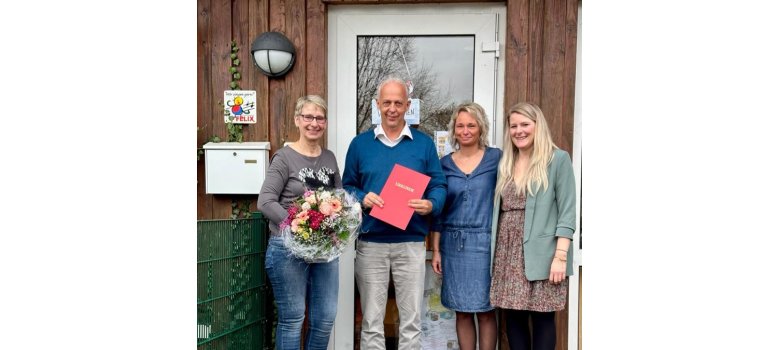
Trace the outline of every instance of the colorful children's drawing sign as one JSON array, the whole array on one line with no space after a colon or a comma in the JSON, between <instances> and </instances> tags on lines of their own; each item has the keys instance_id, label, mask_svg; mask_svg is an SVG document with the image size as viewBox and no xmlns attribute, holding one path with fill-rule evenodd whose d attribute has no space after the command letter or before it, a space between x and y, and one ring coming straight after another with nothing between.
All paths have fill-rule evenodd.
<instances>
[{"instance_id":1,"label":"colorful children's drawing sign","mask_svg":"<svg viewBox=\"0 0 780 350\"><path fill-rule=\"evenodd\" d=\"M252 90L226 90L224 93L224 99L225 103L224 116L225 123L248 124L254 124L257 122L256 107L256 91Z\"/></svg>"}]
</instances>

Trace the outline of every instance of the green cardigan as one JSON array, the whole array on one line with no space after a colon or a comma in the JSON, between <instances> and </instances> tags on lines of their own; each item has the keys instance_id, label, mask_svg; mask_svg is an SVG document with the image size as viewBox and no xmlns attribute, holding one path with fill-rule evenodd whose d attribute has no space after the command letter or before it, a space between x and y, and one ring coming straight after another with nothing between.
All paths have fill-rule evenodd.
<instances>
[{"instance_id":1,"label":"green cardigan","mask_svg":"<svg viewBox=\"0 0 780 350\"><path fill-rule=\"evenodd\" d=\"M548 181L549 185L546 191L540 188L534 196L528 195L526 200L524 229L523 252L525 259L525 271L528 281L545 280L549 278L551 264L557 244L557 237L565 237L572 240L576 224L576 190L574 174L571 159L567 152L556 148L548 168ZM500 195L494 203L491 248L491 272L495 249L498 226L498 218L500 210ZM566 267L566 276L574 275L572 263L574 246L569 246Z\"/></svg>"}]
</instances>

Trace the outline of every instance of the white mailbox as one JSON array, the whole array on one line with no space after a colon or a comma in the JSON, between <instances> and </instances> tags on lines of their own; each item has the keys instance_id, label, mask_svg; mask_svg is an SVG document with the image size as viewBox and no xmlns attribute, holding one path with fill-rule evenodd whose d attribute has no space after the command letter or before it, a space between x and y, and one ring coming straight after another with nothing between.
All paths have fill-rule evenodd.
<instances>
[{"instance_id":1,"label":"white mailbox","mask_svg":"<svg viewBox=\"0 0 780 350\"><path fill-rule=\"evenodd\" d=\"M222 142L218 143L210 142L203 146L205 153L205 177L207 194L259 194L269 163L270 142Z\"/></svg>"}]
</instances>

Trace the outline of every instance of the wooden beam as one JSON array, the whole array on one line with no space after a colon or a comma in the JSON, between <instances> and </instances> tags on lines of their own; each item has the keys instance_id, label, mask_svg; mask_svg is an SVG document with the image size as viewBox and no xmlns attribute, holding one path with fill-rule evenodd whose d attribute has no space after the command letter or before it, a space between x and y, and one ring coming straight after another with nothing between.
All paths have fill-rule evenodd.
<instances>
[{"instance_id":1,"label":"wooden beam","mask_svg":"<svg viewBox=\"0 0 780 350\"><path fill-rule=\"evenodd\" d=\"M365 4L377 5L386 4L408 4L431 3L485 3L504 2L501 0L437 0L433 1L415 0L322 0L321 2L328 5Z\"/></svg>"},{"instance_id":2,"label":"wooden beam","mask_svg":"<svg viewBox=\"0 0 780 350\"><path fill-rule=\"evenodd\" d=\"M268 0L235 0L233 4L233 37L239 47L238 56L241 62L238 71L241 75L239 83L242 90L256 90L256 104L257 124L244 124L244 142L267 141L269 129L268 120L268 79L254 64L251 52L251 45L255 38L268 30Z\"/></svg>"},{"instance_id":3,"label":"wooden beam","mask_svg":"<svg viewBox=\"0 0 780 350\"><path fill-rule=\"evenodd\" d=\"M509 0L507 3L507 26L505 48L506 46L505 67L505 76L504 111L508 111L511 106L519 102L528 100L528 81L530 66L528 34L529 30L529 0Z\"/></svg>"},{"instance_id":4,"label":"wooden beam","mask_svg":"<svg viewBox=\"0 0 780 350\"><path fill-rule=\"evenodd\" d=\"M565 0L548 0L543 3L543 15L542 63L539 67L541 71L540 97L539 104L546 118L555 143L560 146L562 142L562 126L563 75L564 52L564 28L566 13L564 5Z\"/></svg>"},{"instance_id":5,"label":"wooden beam","mask_svg":"<svg viewBox=\"0 0 780 350\"><path fill-rule=\"evenodd\" d=\"M212 0L211 37L211 92L207 98L213 101L209 116L213 127L213 134L219 136L224 142L228 137L227 129L224 121L223 108L224 91L230 89L231 76L229 70L231 65L232 15L232 5L231 0ZM211 219L229 219L232 213L231 198L224 196L212 195L213 202Z\"/></svg>"},{"instance_id":6,"label":"wooden beam","mask_svg":"<svg viewBox=\"0 0 780 350\"><path fill-rule=\"evenodd\" d=\"M197 148L201 148L213 133L212 99L207 97L211 95L211 48L210 44L212 40L210 35L211 21L211 0L197 0L197 7L197 84L197 124L198 128L197 137ZM205 153L197 163L197 220L211 218L213 201L211 196L205 194Z\"/></svg>"},{"instance_id":7,"label":"wooden beam","mask_svg":"<svg viewBox=\"0 0 780 350\"><path fill-rule=\"evenodd\" d=\"M574 110L576 79L576 71L578 18L578 0L567 0L566 5L565 33L563 73L562 118L562 137L559 146L571 155L573 151L574 125Z\"/></svg>"}]
</instances>

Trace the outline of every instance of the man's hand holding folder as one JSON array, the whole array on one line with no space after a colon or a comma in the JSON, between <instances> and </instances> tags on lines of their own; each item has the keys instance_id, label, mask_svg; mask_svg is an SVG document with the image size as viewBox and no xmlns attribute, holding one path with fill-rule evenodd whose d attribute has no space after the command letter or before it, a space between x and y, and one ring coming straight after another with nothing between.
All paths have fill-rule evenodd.
<instances>
[{"instance_id":1,"label":"man's hand holding folder","mask_svg":"<svg viewBox=\"0 0 780 350\"><path fill-rule=\"evenodd\" d=\"M415 212L421 215L426 215L432 211L432 203L428 200L421 198L431 177L398 164L395 164L379 196L370 191L364 198L364 206L372 208L370 215L398 228L405 230L412 216Z\"/></svg>"}]
</instances>

